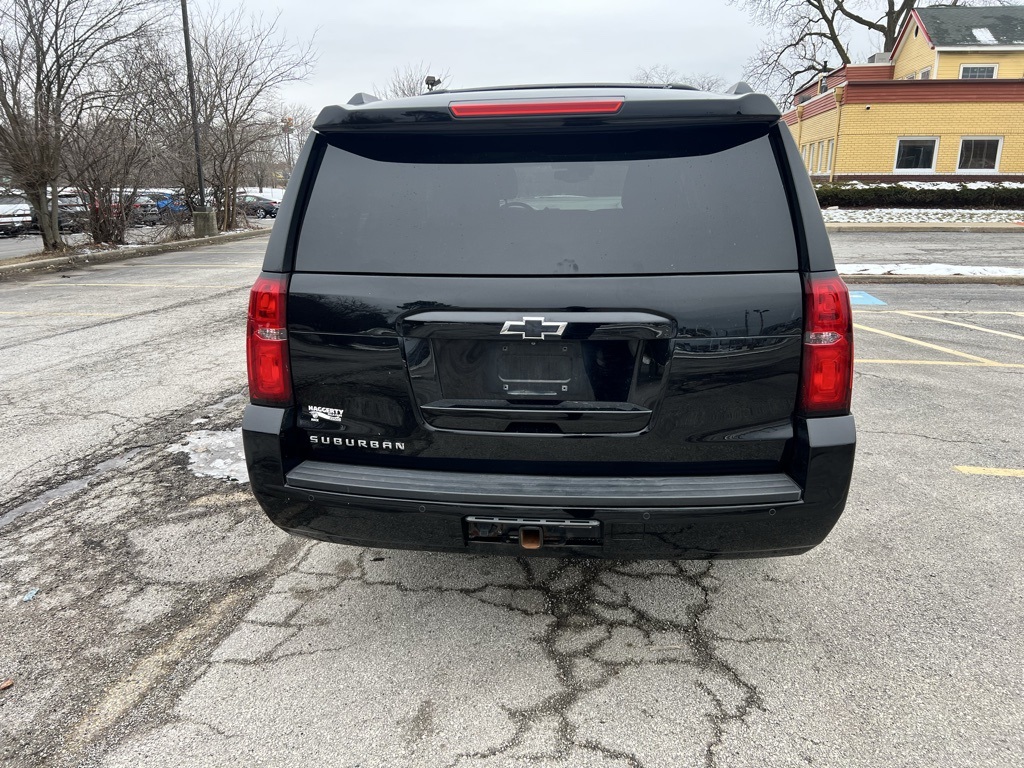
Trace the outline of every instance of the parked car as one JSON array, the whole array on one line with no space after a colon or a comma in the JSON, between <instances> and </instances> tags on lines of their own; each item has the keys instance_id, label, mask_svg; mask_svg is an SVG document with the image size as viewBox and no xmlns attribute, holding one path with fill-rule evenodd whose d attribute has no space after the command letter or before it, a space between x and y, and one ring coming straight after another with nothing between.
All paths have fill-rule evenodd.
<instances>
[{"instance_id":1,"label":"parked car","mask_svg":"<svg viewBox=\"0 0 1024 768\"><path fill-rule=\"evenodd\" d=\"M128 219L130 226L154 226L158 224L161 218L159 209L155 201L148 196L139 194L132 200L132 207Z\"/></svg>"},{"instance_id":2,"label":"parked car","mask_svg":"<svg viewBox=\"0 0 1024 768\"><path fill-rule=\"evenodd\" d=\"M279 201L266 197L246 194L236 197L236 205L243 211L246 216L253 216L260 219L267 218L276 218L280 203Z\"/></svg>"},{"instance_id":3,"label":"parked car","mask_svg":"<svg viewBox=\"0 0 1024 768\"><path fill-rule=\"evenodd\" d=\"M188 220L191 212L188 204L183 195L160 191L147 191L140 193L154 202L157 207L160 222L167 223L173 220L181 221Z\"/></svg>"},{"instance_id":4,"label":"parked car","mask_svg":"<svg viewBox=\"0 0 1024 768\"><path fill-rule=\"evenodd\" d=\"M795 142L773 101L741 84L721 95L677 87L613 86L530 87L443 92L389 102L362 95L321 112L306 143L250 298L247 337L250 400L242 424L251 489L273 522L293 534L352 545L465 552L620 558L706 558L794 555L823 541L844 510L854 461L855 425L850 410L853 356L852 317L848 290L837 273L819 207Z\"/></svg>"},{"instance_id":5,"label":"parked car","mask_svg":"<svg viewBox=\"0 0 1024 768\"><path fill-rule=\"evenodd\" d=\"M87 222L87 209L78 192L66 191L58 193L58 215L59 227L62 232L80 232L85 229Z\"/></svg>"},{"instance_id":6,"label":"parked car","mask_svg":"<svg viewBox=\"0 0 1024 768\"><path fill-rule=\"evenodd\" d=\"M0 200L0 236L11 237L22 234L31 228L33 218L30 206L24 198L16 195L1 195Z\"/></svg>"}]
</instances>

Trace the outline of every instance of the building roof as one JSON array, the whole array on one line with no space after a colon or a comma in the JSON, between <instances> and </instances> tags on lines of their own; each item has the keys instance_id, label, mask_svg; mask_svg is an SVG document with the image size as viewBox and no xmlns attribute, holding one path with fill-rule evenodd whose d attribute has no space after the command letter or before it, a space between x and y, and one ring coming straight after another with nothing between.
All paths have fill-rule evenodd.
<instances>
[{"instance_id":1,"label":"building roof","mask_svg":"<svg viewBox=\"0 0 1024 768\"><path fill-rule=\"evenodd\" d=\"M971 7L949 6L937 6L916 9L918 14L933 45L937 47L1024 46L1024 6Z\"/></svg>"}]
</instances>

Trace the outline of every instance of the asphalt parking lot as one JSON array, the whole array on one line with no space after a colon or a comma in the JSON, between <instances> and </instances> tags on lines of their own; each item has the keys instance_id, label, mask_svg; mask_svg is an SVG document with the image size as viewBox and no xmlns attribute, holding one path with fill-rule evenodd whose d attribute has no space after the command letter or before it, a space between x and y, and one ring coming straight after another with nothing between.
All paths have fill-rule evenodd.
<instances>
[{"instance_id":1,"label":"asphalt parking lot","mask_svg":"<svg viewBox=\"0 0 1024 768\"><path fill-rule=\"evenodd\" d=\"M0 283L1 393L6 419L0 508L0 686L0 763L13 766L601 766L1011 766L1024 755L1024 578L1020 564L1024 502L1024 286L859 284L855 287L857 462L848 510L824 545L799 558L701 562L585 562L363 550L291 539L269 525L238 476L237 430L244 401L244 305L261 257L257 240Z\"/></svg>"},{"instance_id":2,"label":"asphalt parking lot","mask_svg":"<svg viewBox=\"0 0 1024 768\"><path fill-rule=\"evenodd\" d=\"M18 259L24 260L24 258L38 253L39 258L44 258L42 240L40 234L28 233L13 237L0 237L0 266L6 261ZM135 245L144 245L162 242L169 238L172 233L171 227L161 225L151 226L130 226L126 233L126 242ZM81 233L73 234L64 233L65 241L74 246L88 246L89 236ZM248 228L271 228L275 219L260 219L251 216L245 220Z\"/></svg>"}]
</instances>

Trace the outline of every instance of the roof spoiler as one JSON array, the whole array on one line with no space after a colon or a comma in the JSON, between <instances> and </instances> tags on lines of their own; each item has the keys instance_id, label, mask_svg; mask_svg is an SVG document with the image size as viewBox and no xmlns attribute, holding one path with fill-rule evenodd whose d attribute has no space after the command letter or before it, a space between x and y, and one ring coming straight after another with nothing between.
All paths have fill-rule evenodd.
<instances>
[{"instance_id":1,"label":"roof spoiler","mask_svg":"<svg viewBox=\"0 0 1024 768\"><path fill-rule=\"evenodd\" d=\"M483 89L437 93L385 102L367 94L357 94L345 105L328 106L321 111L312 128L319 132L372 131L478 131L483 124L515 130L533 120L563 120L581 128L648 126L669 124L774 123L780 119L780 109L767 95L754 92L746 83L737 83L727 93L702 95L697 98L666 98L654 95L657 90L696 91L690 87L672 85L646 89L652 94L648 99L640 88L627 94L621 108L613 115L592 115L536 117L490 117L482 119L455 118L450 104L465 101L546 100L552 88L510 89ZM588 87L587 92L570 92L560 96L586 100L601 97Z\"/></svg>"}]
</instances>

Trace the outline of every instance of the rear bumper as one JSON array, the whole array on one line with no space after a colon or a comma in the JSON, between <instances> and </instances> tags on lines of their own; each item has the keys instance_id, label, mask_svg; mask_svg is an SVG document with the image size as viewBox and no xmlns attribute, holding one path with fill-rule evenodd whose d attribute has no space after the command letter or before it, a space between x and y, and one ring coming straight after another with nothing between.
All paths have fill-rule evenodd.
<instances>
[{"instance_id":1,"label":"rear bumper","mask_svg":"<svg viewBox=\"0 0 1024 768\"><path fill-rule=\"evenodd\" d=\"M286 410L249 405L243 423L244 446L254 494L271 521L291 534L351 545L420 550L609 558L697 558L796 555L818 545L828 534L844 509L853 466L855 435L853 416L808 420L797 424L797 445L788 474L650 478L596 478L505 475L406 470L307 461L288 467L283 457L297 454L297 446L290 446L282 428L290 416ZM520 548L516 525L526 522L548 531L544 546L530 550ZM562 535L575 527L560 522L589 521L588 533ZM481 529L501 531L497 536L480 536Z\"/></svg>"}]
</instances>

